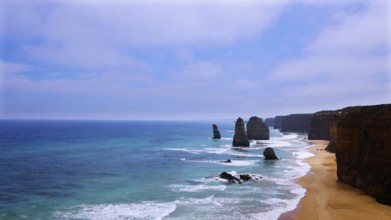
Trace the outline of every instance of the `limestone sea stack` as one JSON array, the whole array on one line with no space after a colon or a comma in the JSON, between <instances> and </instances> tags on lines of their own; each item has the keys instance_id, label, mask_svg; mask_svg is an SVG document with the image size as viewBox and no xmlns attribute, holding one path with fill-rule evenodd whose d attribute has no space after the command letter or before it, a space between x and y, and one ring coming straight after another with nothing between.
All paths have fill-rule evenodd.
<instances>
[{"instance_id":1,"label":"limestone sea stack","mask_svg":"<svg viewBox=\"0 0 391 220\"><path fill-rule=\"evenodd\" d=\"M239 117L236 122L235 127L235 131L232 145L235 147L241 146L242 147L249 147L249 141L245 130L244 123L243 119Z\"/></svg>"},{"instance_id":2,"label":"limestone sea stack","mask_svg":"<svg viewBox=\"0 0 391 220\"><path fill-rule=\"evenodd\" d=\"M265 156L265 160L278 160L278 158L275 153L273 148L269 147L267 147L263 152L264 158Z\"/></svg>"},{"instance_id":3,"label":"limestone sea stack","mask_svg":"<svg viewBox=\"0 0 391 220\"><path fill-rule=\"evenodd\" d=\"M213 129L213 139L221 139L221 135L216 124L214 124L212 125Z\"/></svg>"},{"instance_id":4,"label":"limestone sea stack","mask_svg":"<svg viewBox=\"0 0 391 220\"><path fill-rule=\"evenodd\" d=\"M247 135L248 139L259 140L268 140L270 139L270 135L268 126L266 126L262 119L257 117L258 116L254 116L250 118L246 125L247 129Z\"/></svg>"},{"instance_id":5,"label":"limestone sea stack","mask_svg":"<svg viewBox=\"0 0 391 220\"><path fill-rule=\"evenodd\" d=\"M364 191L368 194L376 198L377 201L384 204L391 205L391 104L386 105L366 106L345 108L337 112L336 117L332 119L331 126L331 139L335 145L337 164L337 175L340 181L351 185Z\"/></svg>"}]
</instances>

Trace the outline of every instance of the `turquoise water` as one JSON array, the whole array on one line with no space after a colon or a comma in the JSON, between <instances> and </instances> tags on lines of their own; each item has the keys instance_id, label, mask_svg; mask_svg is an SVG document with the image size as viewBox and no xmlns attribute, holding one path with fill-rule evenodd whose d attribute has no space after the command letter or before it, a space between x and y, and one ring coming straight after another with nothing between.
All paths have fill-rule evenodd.
<instances>
[{"instance_id":1,"label":"turquoise water","mask_svg":"<svg viewBox=\"0 0 391 220\"><path fill-rule=\"evenodd\" d=\"M0 219L169 219L276 219L281 213L294 209L305 190L292 181L309 171L309 166L302 161L308 154L305 149L309 145L303 141L304 135L290 133L284 134L271 129L271 140L252 142L250 148L231 148L234 122L170 122L148 121L8 121L2 120L0 126ZM223 171L236 175L244 173L260 179L240 184L229 184L216 176ZM264 147L272 146L281 160L275 161L265 161L262 154ZM212 140L212 123L217 123L223 138L219 140ZM230 164L220 162L228 159L233 160Z\"/></svg>"}]
</instances>

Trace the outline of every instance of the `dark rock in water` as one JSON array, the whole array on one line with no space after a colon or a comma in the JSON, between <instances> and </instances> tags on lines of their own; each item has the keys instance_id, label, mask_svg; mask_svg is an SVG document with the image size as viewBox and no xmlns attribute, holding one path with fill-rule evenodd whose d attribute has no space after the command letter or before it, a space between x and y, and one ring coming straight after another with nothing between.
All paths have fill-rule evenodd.
<instances>
[{"instance_id":1,"label":"dark rock in water","mask_svg":"<svg viewBox=\"0 0 391 220\"><path fill-rule=\"evenodd\" d=\"M233 140L233 146L237 146L248 147L249 145L249 141L248 139L245 131L243 119L239 117L236 122L235 127L235 132Z\"/></svg>"},{"instance_id":2,"label":"dark rock in water","mask_svg":"<svg viewBox=\"0 0 391 220\"><path fill-rule=\"evenodd\" d=\"M269 128L263 123L262 119L255 116L252 116L247 123L246 128L247 126L247 136L249 139L258 140L269 140L270 138Z\"/></svg>"},{"instance_id":3,"label":"dark rock in water","mask_svg":"<svg viewBox=\"0 0 391 220\"><path fill-rule=\"evenodd\" d=\"M213 124L212 128L213 126L213 139L221 139L221 137L220 133L216 124Z\"/></svg>"},{"instance_id":4,"label":"dark rock in water","mask_svg":"<svg viewBox=\"0 0 391 220\"><path fill-rule=\"evenodd\" d=\"M314 114L290 114L292 115L283 116L281 120L281 126L280 131L283 132L298 132L303 133L307 132L309 127L310 121L313 115Z\"/></svg>"},{"instance_id":5,"label":"dark rock in water","mask_svg":"<svg viewBox=\"0 0 391 220\"><path fill-rule=\"evenodd\" d=\"M229 159L225 160L227 161L223 161L221 162L227 163L231 163L231 160Z\"/></svg>"},{"instance_id":6,"label":"dark rock in water","mask_svg":"<svg viewBox=\"0 0 391 220\"><path fill-rule=\"evenodd\" d=\"M273 148L269 147L267 147L263 152L263 154L266 160L278 160L278 157L276 156L274 151Z\"/></svg>"},{"instance_id":7,"label":"dark rock in water","mask_svg":"<svg viewBox=\"0 0 391 220\"><path fill-rule=\"evenodd\" d=\"M266 126L270 127L274 127L274 118L266 118L264 121L264 122L266 125Z\"/></svg>"},{"instance_id":8,"label":"dark rock in water","mask_svg":"<svg viewBox=\"0 0 391 220\"><path fill-rule=\"evenodd\" d=\"M364 191L368 194L376 198L377 201L384 204L391 205L391 104L386 105L366 106L350 107L337 111L336 116L332 119L331 126L331 139L336 149L337 169L337 175L340 181L351 185Z\"/></svg>"},{"instance_id":9,"label":"dark rock in water","mask_svg":"<svg viewBox=\"0 0 391 220\"><path fill-rule=\"evenodd\" d=\"M240 179L244 181L248 181L252 180L252 177L248 174L241 174L240 177Z\"/></svg>"},{"instance_id":10,"label":"dark rock in water","mask_svg":"<svg viewBox=\"0 0 391 220\"><path fill-rule=\"evenodd\" d=\"M220 178L228 180L228 181L233 183L238 182L236 183L241 183L241 180L238 178L226 172L222 172L219 176Z\"/></svg>"},{"instance_id":11,"label":"dark rock in water","mask_svg":"<svg viewBox=\"0 0 391 220\"><path fill-rule=\"evenodd\" d=\"M319 111L321 112L316 112L312 117L310 121L308 132L308 139L311 140L330 140L330 123L336 112L334 111Z\"/></svg>"}]
</instances>

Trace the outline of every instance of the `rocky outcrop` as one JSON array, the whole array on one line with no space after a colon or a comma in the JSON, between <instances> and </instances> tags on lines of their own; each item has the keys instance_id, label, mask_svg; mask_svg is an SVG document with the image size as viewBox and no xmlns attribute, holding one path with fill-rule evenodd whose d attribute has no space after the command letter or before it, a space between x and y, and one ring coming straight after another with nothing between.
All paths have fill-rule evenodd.
<instances>
[{"instance_id":1,"label":"rocky outcrop","mask_svg":"<svg viewBox=\"0 0 391 220\"><path fill-rule=\"evenodd\" d=\"M270 138L269 128L264 124L262 119L255 116L254 116L250 118L246 125L247 129L247 135L248 139L259 140L269 140Z\"/></svg>"},{"instance_id":2,"label":"rocky outcrop","mask_svg":"<svg viewBox=\"0 0 391 220\"><path fill-rule=\"evenodd\" d=\"M269 147L267 147L263 152L264 158L265 156L265 160L278 160L278 158L275 153L273 148Z\"/></svg>"},{"instance_id":3,"label":"rocky outcrop","mask_svg":"<svg viewBox=\"0 0 391 220\"><path fill-rule=\"evenodd\" d=\"M337 173L338 177L341 182L347 183L364 191L368 194L376 198L377 201L391 206L391 104L383 105L369 106L346 108L337 112L331 123L331 139L336 149L337 169Z\"/></svg>"},{"instance_id":4,"label":"rocky outcrop","mask_svg":"<svg viewBox=\"0 0 391 220\"><path fill-rule=\"evenodd\" d=\"M249 141L244 127L244 123L243 119L239 117L236 122L235 127L235 133L233 139L233 144L231 144L235 147L239 146L244 147L249 147Z\"/></svg>"},{"instance_id":5,"label":"rocky outcrop","mask_svg":"<svg viewBox=\"0 0 391 220\"><path fill-rule=\"evenodd\" d=\"M214 124L212 125L213 129L213 139L221 139L221 135L216 124Z\"/></svg>"},{"instance_id":6,"label":"rocky outcrop","mask_svg":"<svg viewBox=\"0 0 391 220\"><path fill-rule=\"evenodd\" d=\"M274 127L274 118L266 118L264 122L266 125L266 126L270 127Z\"/></svg>"},{"instance_id":7,"label":"rocky outcrop","mask_svg":"<svg viewBox=\"0 0 391 220\"><path fill-rule=\"evenodd\" d=\"M281 129L282 123L282 118L285 116L276 116L274 119L273 129Z\"/></svg>"},{"instance_id":8,"label":"rocky outcrop","mask_svg":"<svg viewBox=\"0 0 391 220\"><path fill-rule=\"evenodd\" d=\"M316 112L312 117L310 121L308 132L308 139L311 140L330 140L330 123L335 114L335 111L319 111L321 112Z\"/></svg>"},{"instance_id":9,"label":"rocky outcrop","mask_svg":"<svg viewBox=\"0 0 391 220\"><path fill-rule=\"evenodd\" d=\"M261 176L253 174L239 174L239 178L231 174L226 172L221 172L218 177L222 179L226 180L230 183L238 183L240 184L244 182L251 181L259 181L263 178Z\"/></svg>"},{"instance_id":10,"label":"rocky outcrop","mask_svg":"<svg viewBox=\"0 0 391 220\"><path fill-rule=\"evenodd\" d=\"M281 120L281 126L280 131L283 132L296 132L303 133L307 132L309 127L310 121L313 115L314 114L290 114L292 115L283 116Z\"/></svg>"},{"instance_id":11,"label":"rocky outcrop","mask_svg":"<svg viewBox=\"0 0 391 220\"><path fill-rule=\"evenodd\" d=\"M240 174L240 176L239 176L241 180L245 181L249 181L253 179L252 178L249 174Z\"/></svg>"},{"instance_id":12,"label":"rocky outcrop","mask_svg":"<svg viewBox=\"0 0 391 220\"><path fill-rule=\"evenodd\" d=\"M226 172L222 172L219 176L219 177L228 181L232 183L241 183L241 180L238 178Z\"/></svg>"}]
</instances>

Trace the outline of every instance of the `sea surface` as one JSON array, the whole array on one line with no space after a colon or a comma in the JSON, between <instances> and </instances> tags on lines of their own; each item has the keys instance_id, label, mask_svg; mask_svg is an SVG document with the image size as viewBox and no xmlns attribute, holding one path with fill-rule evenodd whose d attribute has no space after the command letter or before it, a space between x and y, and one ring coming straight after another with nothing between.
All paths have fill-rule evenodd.
<instances>
[{"instance_id":1,"label":"sea surface","mask_svg":"<svg viewBox=\"0 0 391 220\"><path fill-rule=\"evenodd\" d=\"M310 145L303 141L307 134L284 133L271 129L271 140L263 141L252 141L249 148L231 148L234 126L234 121L200 121L196 122L160 121L70 121L0 120L0 219L92 219L97 220L126 219L277 219L281 213L294 209L305 192L302 187L294 183L294 179L306 174L311 167L302 160L311 155L305 150ZM234 175L249 174L256 180L240 184L231 184L217 177L223 170ZM262 152L265 147L273 147L281 161L265 161ZM212 140L212 123L217 123L222 136L221 140ZM223 163L229 158L233 163Z\"/></svg>"}]
</instances>

